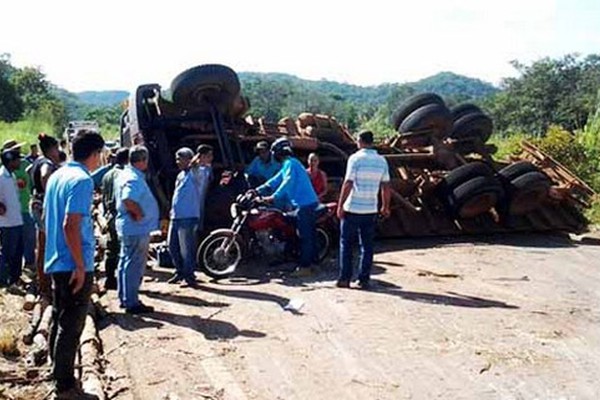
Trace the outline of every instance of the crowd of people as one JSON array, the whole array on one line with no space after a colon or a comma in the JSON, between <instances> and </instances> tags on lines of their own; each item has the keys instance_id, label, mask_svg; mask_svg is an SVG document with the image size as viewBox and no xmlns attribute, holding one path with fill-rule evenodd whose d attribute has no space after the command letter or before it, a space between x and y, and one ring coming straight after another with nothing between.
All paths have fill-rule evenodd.
<instances>
[{"instance_id":1,"label":"crowd of people","mask_svg":"<svg viewBox=\"0 0 600 400\"><path fill-rule=\"evenodd\" d=\"M99 193L106 217L107 244L104 287L108 290L116 290L121 308L128 314L152 313L154 308L140 301L139 290L147 264L151 232L159 228L159 206L145 178L149 157L148 149L140 145L112 152L110 163L100 168L105 143L100 134L84 130L72 139L69 162L60 143L49 135L39 134L39 144L30 145L29 155L21 156L22 145L13 140L5 142L2 146L0 176L0 286L12 288L23 286L22 267L33 278L40 294L51 298L53 306L53 326L50 338L50 351L58 399L86 398L74 377L74 359L93 287L95 242L92 214L95 193ZM301 244L298 267L294 273L298 277L311 275L318 261L316 245L316 208L328 195L327 175L320 169L318 154L309 154L307 168L295 157L289 139L279 138L274 143L260 142L255 146L256 156L245 170L254 194L262 196L262 202L278 207L297 209L297 229ZM373 148L373 134L366 130L358 135L358 151L349 158L336 213L340 221L340 246L338 288L349 288L352 276L352 248L359 237L361 256L358 286L364 289L369 287L375 224L378 215L388 216L390 198L388 165ZM213 148L208 145L201 145L194 151L186 146L177 150L175 156L178 172L169 214L168 249L176 270L168 282L197 288L195 257L199 232L203 230L205 200L212 176Z\"/></svg>"}]
</instances>

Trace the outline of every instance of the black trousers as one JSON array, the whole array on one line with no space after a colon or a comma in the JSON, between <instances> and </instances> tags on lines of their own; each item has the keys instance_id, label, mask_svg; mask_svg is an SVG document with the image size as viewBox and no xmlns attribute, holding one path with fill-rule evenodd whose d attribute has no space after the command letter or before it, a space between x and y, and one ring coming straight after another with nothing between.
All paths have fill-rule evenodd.
<instances>
[{"instance_id":1,"label":"black trousers","mask_svg":"<svg viewBox=\"0 0 600 400\"><path fill-rule=\"evenodd\" d=\"M88 272L85 276L85 282L81 290L75 294L72 293L72 288L69 284L71 272L52 273L53 301L53 318L49 347L53 362L53 376L56 382L57 391L65 391L75 386L76 382L74 374L74 363L86 317L93 283L93 272Z\"/></svg>"},{"instance_id":2,"label":"black trousers","mask_svg":"<svg viewBox=\"0 0 600 400\"><path fill-rule=\"evenodd\" d=\"M118 264L119 259L120 247L120 242L116 231L115 222L115 218L111 216L108 225L108 236L106 252L105 267L107 282L113 282L116 286L116 272Z\"/></svg>"}]
</instances>

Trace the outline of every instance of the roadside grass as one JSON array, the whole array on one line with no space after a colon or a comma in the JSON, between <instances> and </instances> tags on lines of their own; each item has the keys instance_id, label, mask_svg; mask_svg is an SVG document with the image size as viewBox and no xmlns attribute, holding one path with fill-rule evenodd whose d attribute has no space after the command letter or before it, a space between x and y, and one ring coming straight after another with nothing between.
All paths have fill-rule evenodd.
<instances>
[{"instance_id":1,"label":"roadside grass","mask_svg":"<svg viewBox=\"0 0 600 400\"><path fill-rule=\"evenodd\" d=\"M9 139L13 139L19 142L30 144L37 142L37 137L41 131L52 135L54 134L52 125L45 121L32 118L10 123L0 121L0 144Z\"/></svg>"},{"instance_id":2,"label":"roadside grass","mask_svg":"<svg viewBox=\"0 0 600 400\"><path fill-rule=\"evenodd\" d=\"M596 197L592 203L592 207L587 210L586 210L585 214L589 221L594 225L600 226L600 195L596 195Z\"/></svg>"}]
</instances>

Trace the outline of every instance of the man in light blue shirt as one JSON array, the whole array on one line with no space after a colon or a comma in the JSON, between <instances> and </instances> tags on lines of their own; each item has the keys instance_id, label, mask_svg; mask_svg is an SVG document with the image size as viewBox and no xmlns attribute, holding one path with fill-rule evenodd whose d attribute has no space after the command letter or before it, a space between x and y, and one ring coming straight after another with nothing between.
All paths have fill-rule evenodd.
<instances>
[{"instance_id":1,"label":"man in light blue shirt","mask_svg":"<svg viewBox=\"0 0 600 400\"><path fill-rule=\"evenodd\" d=\"M301 245L301 252L298 269L294 274L299 277L308 276L312 274L311 264L317 262L316 232L316 215L315 211L318 204L318 198L305 168L292 154L291 144L287 138L279 138L271 145L271 151L276 160L282 163L281 170L267 182L256 189L257 193L261 195L271 194L263 201L279 204L288 204L298 209L297 218L297 224Z\"/></svg>"},{"instance_id":2,"label":"man in light blue shirt","mask_svg":"<svg viewBox=\"0 0 600 400\"><path fill-rule=\"evenodd\" d=\"M46 237L44 261L44 271L52 278L53 302L53 320L49 346L51 357L53 361L53 377L56 382L56 399L88 398L77 384L74 374L74 363L89 304L93 281L95 241L92 222L91 211L93 196L93 183L90 173L98 167L104 142L101 136L94 132L81 131L73 140L72 147L73 161L68 163L51 175L47 183L43 207Z\"/></svg>"},{"instance_id":3,"label":"man in light blue shirt","mask_svg":"<svg viewBox=\"0 0 600 400\"><path fill-rule=\"evenodd\" d=\"M169 279L168 283L177 283L184 280L188 286L196 288L197 284L194 276L198 229L201 215L204 205L204 200L206 193L207 182L209 175L203 174L198 164L209 167L212 160L212 148L206 145L199 148L199 152L195 157L192 150L186 147L181 148L175 153L176 164L181 171L177 176L170 214L170 222L168 236L169 251L176 269L175 274Z\"/></svg>"},{"instance_id":4,"label":"man in light blue shirt","mask_svg":"<svg viewBox=\"0 0 600 400\"><path fill-rule=\"evenodd\" d=\"M159 211L157 202L146 181L144 173L148 166L148 150L143 146L134 146L130 149L129 158L130 164L122 170L115 180L115 194L117 214L116 221L116 230L121 242L121 247L117 275L118 294L121 305L129 314L136 314L153 312L153 308L145 305L139 301L139 290L146 267L151 232L158 229Z\"/></svg>"},{"instance_id":5,"label":"man in light blue shirt","mask_svg":"<svg viewBox=\"0 0 600 400\"><path fill-rule=\"evenodd\" d=\"M255 152L258 154L246 168L245 172L252 188L265 182L277 174L281 168L281 163L274 159L269 150L269 144L265 141L259 141L255 147Z\"/></svg>"},{"instance_id":6,"label":"man in light blue shirt","mask_svg":"<svg viewBox=\"0 0 600 400\"><path fill-rule=\"evenodd\" d=\"M373 149L373 133L369 131L359 132L358 139L359 150L349 158L338 204L337 213L340 223L340 273L337 283L337 287L348 288L352 277L352 249L356 236L359 236L361 250L360 271L358 277L359 288L368 289L373 258L373 244L376 219L379 211L386 219L390 214L390 192L389 183L390 179L387 161ZM381 208L378 208L378 203L381 192Z\"/></svg>"}]
</instances>

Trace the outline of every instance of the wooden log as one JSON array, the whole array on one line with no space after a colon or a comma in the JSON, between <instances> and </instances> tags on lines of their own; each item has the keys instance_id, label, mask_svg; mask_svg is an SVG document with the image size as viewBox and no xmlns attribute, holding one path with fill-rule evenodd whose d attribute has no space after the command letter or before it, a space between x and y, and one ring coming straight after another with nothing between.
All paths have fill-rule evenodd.
<instances>
[{"instance_id":1,"label":"wooden log","mask_svg":"<svg viewBox=\"0 0 600 400\"><path fill-rule=\"evenodd\" d=\"M38 301L34 306L31 318L29 325L25 331L22 338L24 344L29 345L33 344L33 339L40 323L42 316L42 304Z\"/></svg>"},{"instance_id":2,"label":"wooden log","mask_svg":"<svg viewBox=\"0 0 600 400\"><path fill-rule=\"evenodd\" d=\"M95 324L91 312L93 306L90 304L90 311L86 317L84 328L80 340L80 353L82 369L81 371L82 375L81 377L82 387L86 393L96 395L99 400L106 400L101 378L101 366L100 362L101 344L98 338Z\"/></svg>"},{"instance_id":3,"label":"wooden log","mask_svg":"<svg viewBox=\"0 0 600 400\"><path fill-rule=\"evenodd\" d=\"M53 309L51 305L48 305L44 310L38 329L37 333L42 335L46 338L48 338L50 330L52 319L52 313Z\"/></svg>"}]
</instances>

